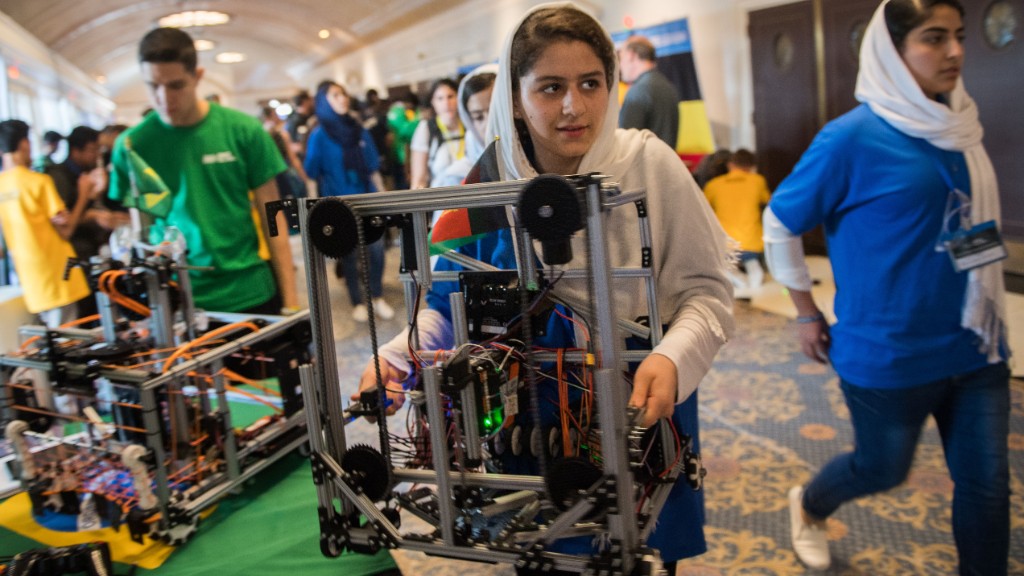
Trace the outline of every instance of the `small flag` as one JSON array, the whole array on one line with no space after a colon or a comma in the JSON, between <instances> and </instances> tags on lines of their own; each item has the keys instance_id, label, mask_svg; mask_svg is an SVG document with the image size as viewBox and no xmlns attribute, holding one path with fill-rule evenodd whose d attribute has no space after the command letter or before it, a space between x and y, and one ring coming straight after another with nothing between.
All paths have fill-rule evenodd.
<instances>
[{"instance_id":1,"label":"small flag","mask_svg":"<svg viewBox=\"0 0 1024 576\"><path fill-rule=\"evenodd\" d=\"M158 218L165 218L172 207L172 200L169 188L156 172L131 148L130 139L125 138L125 143L134 190L137 194L129 195L125 200L125 204L129 207L135 207Z\"/></svg>"},{"instance_id":2,"label":"small flag","mask_svg":"<svg viewBox=\"0 0 1024 576\"><path fill-rule=\"evenodd\" d=\"M471 243L491 232L510 227L504 207L466 208L444 210L431 230L431 255L439 255Z\"/></svg>"}]
</instances>

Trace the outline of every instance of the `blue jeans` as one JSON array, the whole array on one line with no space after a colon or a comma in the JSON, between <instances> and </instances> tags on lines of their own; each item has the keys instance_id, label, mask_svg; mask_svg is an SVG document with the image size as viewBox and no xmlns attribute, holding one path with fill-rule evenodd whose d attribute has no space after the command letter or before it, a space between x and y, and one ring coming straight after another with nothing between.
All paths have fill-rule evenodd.
<instances>
[{"instance_id":1,"label":"blue jeans","mask_svg":"<svg viewBox=\"0 0 1024 576\"><path fill-rule=\"evenodd\" d=\"M351 302L353 306L363 303L363 296L361 290L362 279L359 264L361 257L361 249L358 247L342 258L338 270L344 277ZM367 246L369 265L369 276L371 298L380 298L383 294L382 278L384 266L384 240L383 238Z\"/></svg>"},{"instance_id":2,"label":"blue jeans","mask_svg":"<svg viewBox=\"0 0 1024 576\"><path fill-rule=\"evenodd\" d=\"M951 477L955 484L952 517L961 575L1006 575L1009 545L1009 486L1008 441L1010 404L1008 367L1004 364L996 364L971 373L955 376L920 386L902 389L872 389L841 382L855 435L855 451L837 457L827 464L805 489L803 504L809 514L819 519L828 518L841 504L859 497L893 488L903 483L909 472L922 428L927 416L933 415L937 423Z\"/></svg>"}]
</instances>

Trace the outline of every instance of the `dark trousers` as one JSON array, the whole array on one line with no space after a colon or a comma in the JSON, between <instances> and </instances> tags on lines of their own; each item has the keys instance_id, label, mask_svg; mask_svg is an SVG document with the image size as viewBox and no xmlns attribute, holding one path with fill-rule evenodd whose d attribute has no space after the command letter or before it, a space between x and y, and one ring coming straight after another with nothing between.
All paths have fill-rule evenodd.
<instances>
[{"instance_id":1,"label":"dark trousers","mask_svg":"<svg viewBox=\"0 0 1024 576\"><path fill-rule=\"evenodd\" d=\"M827 518L842 504L853 499L893 488L903 483L909 473L921 431L928 415L934 416L941 436L948 468L955 484L952 519L962 575L1005 575L1007 571L1010 529L1008 443L1010 402L1009 387L1009 370L1005 364L998 364L970 373L907 389L876 389L860 387L843 381L841 385L850 413L855 436L855 451L837 457L825 466L806 488L803 503L807 512L818 518Z\"/></svg>"}]
</instances>

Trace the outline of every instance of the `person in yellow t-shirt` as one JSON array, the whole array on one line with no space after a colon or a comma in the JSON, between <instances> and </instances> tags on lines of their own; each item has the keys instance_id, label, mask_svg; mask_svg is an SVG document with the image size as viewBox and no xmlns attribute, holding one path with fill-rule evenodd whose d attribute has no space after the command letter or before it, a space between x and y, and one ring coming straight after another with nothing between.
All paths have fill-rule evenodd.
<instances>
[{"instance_id":1,"label":"person in yellow t-shirt","mask_svg":"<svg viewBox=\"0 0 1024 576\"><path fill-rule=\"evenodd\" d=\"M727 234L738 242L741 253L741 259L745 274L737 272L730 275L736 290L736 298L749 298L763 283L764 272L760 261L764 250L762 221L761 216L763 208L769 203L770 193L765 178L756 173L756 156L748 150L741 149L732 154L727 164L728 172L709 181L704 189L706 197Z\"/></svg>"},{"instance_id":2,"label":"person in yellow t-shirt","mask_svg":"<svg viewBox=\"0 0 1024 576\"><path fill-rule=\"evenodd\" d=\"M47 326L55 327L77 317L76 302L89 296L90 292L82 270L76 266L66 282L63 277L67 259L76 256L69 239L89 202L104 191L88 179L80 180L77 202L69 212L58 194L51 177L30 170L31 154L28 124L19 120L0 121L0 151L2 155L2 169L0 173L0 224L8 250L23 290L23 297L28 311L38 315Z\"/></svg>"}]
</instances>

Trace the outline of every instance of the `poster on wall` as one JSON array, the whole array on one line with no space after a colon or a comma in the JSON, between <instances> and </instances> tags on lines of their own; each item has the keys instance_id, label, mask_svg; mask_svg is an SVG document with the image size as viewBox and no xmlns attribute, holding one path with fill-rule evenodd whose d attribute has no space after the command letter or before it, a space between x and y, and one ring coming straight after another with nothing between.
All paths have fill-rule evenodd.
<instances>
[{"instance_id":1,"label":"poster on wall","mask_svg":"<svg viewBox=\"0 0 1024 576\"><path fill-rule=\"evenodd\" d=\"M647 27L631 29L613 33L612 38L617 48L621 47L630 36L639 35L648 38L655 47L658 69L673 83L681 97L679 105L680 117L679 135L676 144L676 151L692 170L701 158L715 149L709 121L706 112L694 63L688 19L684 18Z\"/></svg>"}]
</instances>

